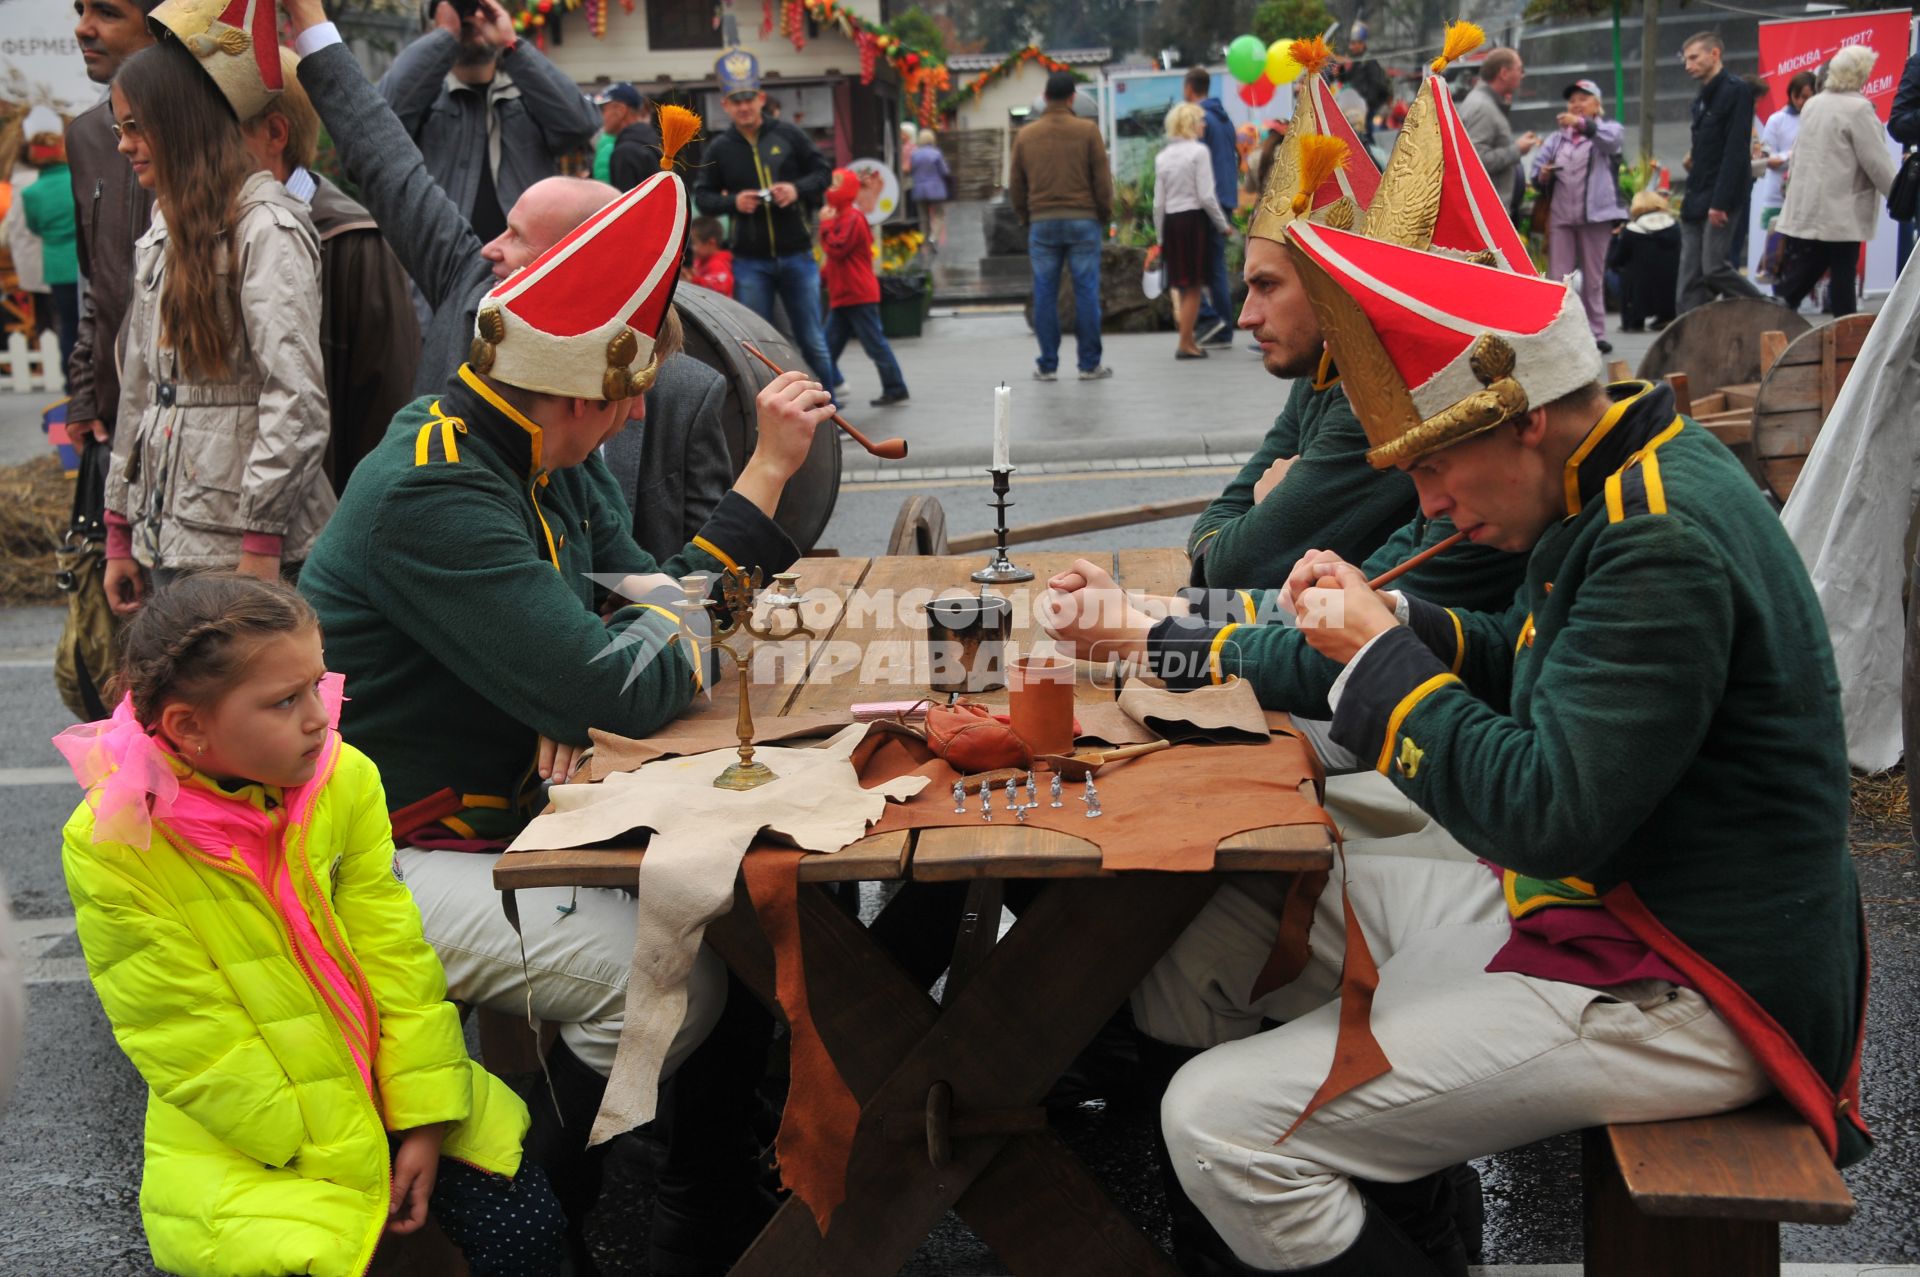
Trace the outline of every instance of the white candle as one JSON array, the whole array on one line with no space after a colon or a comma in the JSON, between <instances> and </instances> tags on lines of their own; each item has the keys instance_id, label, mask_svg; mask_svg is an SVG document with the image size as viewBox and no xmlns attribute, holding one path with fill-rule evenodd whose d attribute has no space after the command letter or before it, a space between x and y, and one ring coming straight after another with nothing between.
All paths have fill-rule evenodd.
<instances>
[{"instance_id":1,"label":"white candle","mask_svg":"<svg viewBox=\"0 0 1920 1277\"><path fill-rule=\"evenodd\" d=\"M1010 389L1004 384L995 389L994 429L992 470L1011 470L1009 433L1010 423Z\"/></svg>"}]
</instances>

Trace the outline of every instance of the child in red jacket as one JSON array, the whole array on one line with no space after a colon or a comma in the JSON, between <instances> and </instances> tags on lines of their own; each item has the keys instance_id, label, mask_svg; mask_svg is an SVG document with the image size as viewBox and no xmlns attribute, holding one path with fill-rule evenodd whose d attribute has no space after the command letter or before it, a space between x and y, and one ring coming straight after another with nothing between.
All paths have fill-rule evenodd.
<instances>
[{"instance_id":1,"label":"child in red jacket","mask_svg":"<svg viewBox=\"0 0 1920 1277\"><path fill-rule=\"evenodd\" d=\"M688 234L693 259L691 268L683 273L687 281L720 293L731 298L734 294L734 280L732 266L732 254L723 247L723 230L718 218L698 217L690 223Z\"/></svg>"},{"instance_id":2,"label":"child in red jacket","mask_svg":"<svg viewBox=\"0 0 1920 1277\"><path fill-rule=\"evenodd\" d=\"M880 288L873 267L873 237L865 212L878 193L878 174L867 184L851 169L836 170L821 217L821 237L825 260L823 271L828 292L830 309L826 331L827 348L834 364L835 385L842 383L837 364L850 336L856 336L879 372L883 394L869 403L876 407L893 406L910 398L899 365L883 333L879 313Z\"/></svg>"}]
</instances>

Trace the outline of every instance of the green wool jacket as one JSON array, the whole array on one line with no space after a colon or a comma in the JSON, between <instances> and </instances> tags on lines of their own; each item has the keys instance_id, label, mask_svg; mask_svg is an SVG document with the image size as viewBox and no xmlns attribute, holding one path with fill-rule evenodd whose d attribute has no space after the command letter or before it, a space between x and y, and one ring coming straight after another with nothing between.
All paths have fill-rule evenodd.
<instances>
[{"instance_id":1,"label":"green wool jacket","mask_svg":"<svg viewBox=\"0 0 1920 1277\"><path fill-rule=\"evenodd\" d=\"M1250 681L1263 706L1315 719L1331 718L1327 695L1342 668L1313 650L1279 605L1279 590L1182 590L1193 611L1188 615L1164 618L1149 634L1149 668L1175 690L1189 690L1237 675ZM1451 608L1499 611L1511 604L1524 576L1526 557L1462 542L1403 574L1392 588ZM1452 522L1416 514L1365 561L1361 569L1371 578L1401 564L1416 553L1455 534Z\"/></svg>"},{"instance_id":2,"label":"green wool jacket","mask_svg":"<svg viewBox=\"0 0 1920 1277\"><path fill-rule=\"evenodd\" d=\"M385 438L356 469L298 584L321 616L329 667L346 675L351 692L342 719L342 734L376 761L396 810L438 797L452 804L434 816L454 835L487 841L508 839L524 824L539 790L534 768L538 736L584 747L590 726L633 737L645 736L681 712L699 688L698 665L672 611L652 604L623 607L604 623L595 610L601 590L587 574L720 572L731 564L779 572L799 555L780 527L739 494L726 494L697 537L679 554L659 565L630 538L631 515L600 458L552 472L541 464L542 432L463 365L441 394L417 400L398 413Z\"/></svg>"},{"instance_id":3,"label":"green wool jacket","mask_svg":"<svg viewBox=\"0 0 1920 1277\"><path fill-rule=\"evenodd\" d=\"M1383 633L1350 665L1331 727L1333 739L1367 759L1468 848L1507 872L1509 901L1606 908L1716 1006L1842 1166L1866 1155L1870 1141L1858 1110L1859 1049L1866 999L1865 933L1848 840L1850 786L1838 685L1825 621L1800 557L1744 469L1710 433L1676 414L1669 389L1627 382L1566 467L1567 515L1533 547L1518 600L1503 613L1451 611L1413 598L1409 623Z\"/></svg>"},{"instance_id":4,"label":"green wool jacket","mask_svg":"<svg viewBox=\"0 0 1920 1277\"><path fill-rule=\"evenodd\" d=\"M1414 514L1417 502L1411 480L1397 471L1381 472L1367 462L1368 440L1337 380L1296 378L1287 402L1257 452L1196 521L1188 539L1192 585L1228 589L1278 588L1308 549L1334 550L1349 562L1361 562ZM1253 488L1276 459L1298 458L1280 484L1256 505Z\"/></svg>"}]
</instances>

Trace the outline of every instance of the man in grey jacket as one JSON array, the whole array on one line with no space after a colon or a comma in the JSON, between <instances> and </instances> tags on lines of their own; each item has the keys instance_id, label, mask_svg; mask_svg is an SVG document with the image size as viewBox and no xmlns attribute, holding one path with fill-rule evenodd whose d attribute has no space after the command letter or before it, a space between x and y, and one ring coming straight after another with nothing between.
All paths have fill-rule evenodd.
<instances>
[{"instance_id":1,"label":"man in grey jacket","mask_svg":"<svg viewBox=\"0 0 1920 1277\"><path fill-rule=\"evenodd\" d=\"M1479 67L1478 82L1459 104L1459 115L1496 191L1501 195L1511 215L1516 214L1525 185L1524 171L1520 160L1540 142L1532 130L1514 138L1508 116L1512 100L1524 79L1524 67L1520 55L1513 49L1498 46L1487 54Z\"/></svg>"},{"instance_id":2,"label":"man in grey jacket","mask_svg":"<svg viewBox=\"0 0 1920 1277\"><path fill-rule=\"evenodd\" d=\"M601 127L598 114L578 88L530 43L518 39L511 19L495 0L481 0L464 18L450 0L439 0L432 8L433 29L400 51L378 89L426 159L428 170L485 242L506 229L506 213L533 184L558 174L557 157L586 146Z\"/></svg>"},{"instance_id":3,"label":"man in grey jacket","mask_svg":"<svg viewBox=\"0 0 1920 1277\"><path fill-rule=\"evenodd\" d=\"M416 394L437 392L467 357L479 299L499 281L528 263L617 196L612 187L589 180L553 177L534 183L509 208L504 232L484 244L431 175L423 156L343 43L318 0L291 0L285 5L300 62L299 78L333 141L343 167L432 311L414 383ZM628 427L645 439L638 465L623 483L630 500L646 494L634 530L642 546L665 545L674 528L699 528L732 481L732 464L718 418L720 401L704 368L687 355L669 358L647 399L646 419Z\"/></svg>"}]
</instances>

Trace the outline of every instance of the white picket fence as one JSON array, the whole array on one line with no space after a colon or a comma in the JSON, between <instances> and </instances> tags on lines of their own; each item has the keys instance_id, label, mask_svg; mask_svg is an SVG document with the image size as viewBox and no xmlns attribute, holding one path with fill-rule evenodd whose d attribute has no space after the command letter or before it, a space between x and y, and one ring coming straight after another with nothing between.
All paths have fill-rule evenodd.
<instances>
[{"instance_id":1,"label":"white picket fence","mask_svg":"<svg viewBox=\"0 0 1920 1277\"><path fill-rule=\"evenodd\" d=\"M8 335L3 358L0 358L0 388L19 393L60 390L65 386L57 335L51 331L41 333L37 344L31 343L22 333L15 332Z\"/></svg>"}]
</instances>

